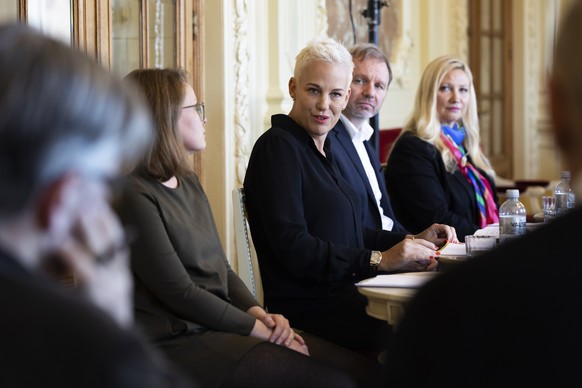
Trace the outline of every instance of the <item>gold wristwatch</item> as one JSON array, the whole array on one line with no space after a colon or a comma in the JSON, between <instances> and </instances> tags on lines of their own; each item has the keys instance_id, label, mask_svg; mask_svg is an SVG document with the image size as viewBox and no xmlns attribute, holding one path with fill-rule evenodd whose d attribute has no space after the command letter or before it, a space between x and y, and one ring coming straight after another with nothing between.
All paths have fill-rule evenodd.
<instances>
[{"instance_id":1,"label":"gold wristwatch","mask_svg":"<svg viewBox=\"0 0 582 388\"><path fill-rule=\"evenodd\" d=\"M371 252L370 261L370 268L377 271L380 263L382 259L382 253L379 251L373 251Z\"/></svg>"}]
</instances>

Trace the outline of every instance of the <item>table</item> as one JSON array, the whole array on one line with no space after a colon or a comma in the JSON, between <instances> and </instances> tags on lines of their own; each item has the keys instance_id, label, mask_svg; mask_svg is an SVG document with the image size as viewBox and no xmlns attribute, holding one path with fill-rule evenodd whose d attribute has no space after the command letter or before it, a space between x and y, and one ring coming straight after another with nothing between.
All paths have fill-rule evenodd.
<instances>
[{"instance_id":1,"label":"table","mask_svg":"<svg viewBox=\"0 0 582 388\"><path fill-rule=\"evenodd\" d=\"M417 289L411 288L390 288L368 287L359 287L358 290L362 294L368 297L368 303L366 310L367 314L375 318L387 321L390 325L394 326L399 322L403 315L405 305L417 291Z\"/></svg>"},{"instance_id":2,"label":"table","mask_svg":"<svg viewBox=\"0 0 582 388\"><path fill-rule=\"evenodd\" d=\"M418 272L414 273L406 273L390 275L381 275L372 279L367 279L359 283L358 291L369 299L366 309L367 314L375 318L387 321L391 325L396 325L400 320L404 313L404 309L407 303L424 283L438 274L438 272ZM366 284L384 284L391 286L366 286Z\"/></svg>"}]
</instances>

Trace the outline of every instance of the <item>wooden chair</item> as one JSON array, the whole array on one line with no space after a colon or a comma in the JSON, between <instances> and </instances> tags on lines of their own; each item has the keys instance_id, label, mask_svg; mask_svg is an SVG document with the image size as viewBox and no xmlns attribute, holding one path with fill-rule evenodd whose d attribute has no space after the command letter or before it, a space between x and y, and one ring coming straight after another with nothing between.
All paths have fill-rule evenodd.
<instances>
[{"instance_id":1,"label":"wooden chair","mask_svg":"<svg viewBox=\"0 0 582 388\"><path fill-rule=\"evenodd\" d=\"M259 303L263 304L263 290L260 272L255 250L249 231L245 203L244 188L235 188L232 193L234 213L235 237L237 249L238 263L238 275L247 286Z\"/></svg>"}]
</instances>

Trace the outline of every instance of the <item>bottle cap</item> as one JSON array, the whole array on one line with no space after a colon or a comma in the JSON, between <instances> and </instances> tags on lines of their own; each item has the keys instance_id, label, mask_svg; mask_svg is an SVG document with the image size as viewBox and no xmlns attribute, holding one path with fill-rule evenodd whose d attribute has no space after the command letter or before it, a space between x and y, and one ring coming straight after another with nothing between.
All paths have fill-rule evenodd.
<instances>
[{"instance_id":1,"label":"bottle cap","mask_svg":"<svg viewBox=\"0 0 582 388\"><path fill-rule=\"evenodd\" d=\"M571 178L570 171L564 171L566 170L562 171L561 172L561 179L569 179Z\"/></svg>"},{"instance_id":2,"label":"bottle cap","mask_svg":"<svg viewBox=\"0 0 582 388\"><path fill-rule=\"evenodd\" d=\"M506 197L509 198L519 198L519 190L517 189L507 189L506 192Z\"/></svg>"}]
</instances>

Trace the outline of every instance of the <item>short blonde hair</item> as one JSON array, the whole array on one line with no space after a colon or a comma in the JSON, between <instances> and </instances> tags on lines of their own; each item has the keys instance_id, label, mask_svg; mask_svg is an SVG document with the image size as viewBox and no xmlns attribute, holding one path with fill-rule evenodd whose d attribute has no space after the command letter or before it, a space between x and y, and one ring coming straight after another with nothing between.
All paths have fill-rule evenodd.
<instances>
[{"instance_id":1,"label":"short blonde hair","mask_svg":"<svg viewBox=\"0 0 582 388\"><path fill-rule=\"evenodd\" d=\"M353 68L354 68L352 57L348 50L341 44L331 38L313 40L307 44L299 53L296 57L294 72L294 78L299 79L306 66L316 61L321 61L333 64L344 65L349 67L349 77L347 87L351 84Z\"/></svg>"},{"instance_id":2,"label":"short blonde hair","mask_svg":"<svg viewBox=\"0 0 582 388\"><path fill-rule=\"evenodd\" d=\"M467 152L471 157L474 165L482 169L492 176L496 175L488 159L483 153L480 146L480 133L476 99L472 73L469 67L460 59L450 56L441 56L429 63L423 74L416 95L413 111L402 131L410 131L423 140L435 145L442 157L447 170L452 173L457 167L456 162L453 156L440 138L441 126L436 107L438 91L443 80L451 71L459 69L465 72L469 81L469 97L467 110L461 119L466 131L464 146Z\"/></svg>"}]
</instances>

